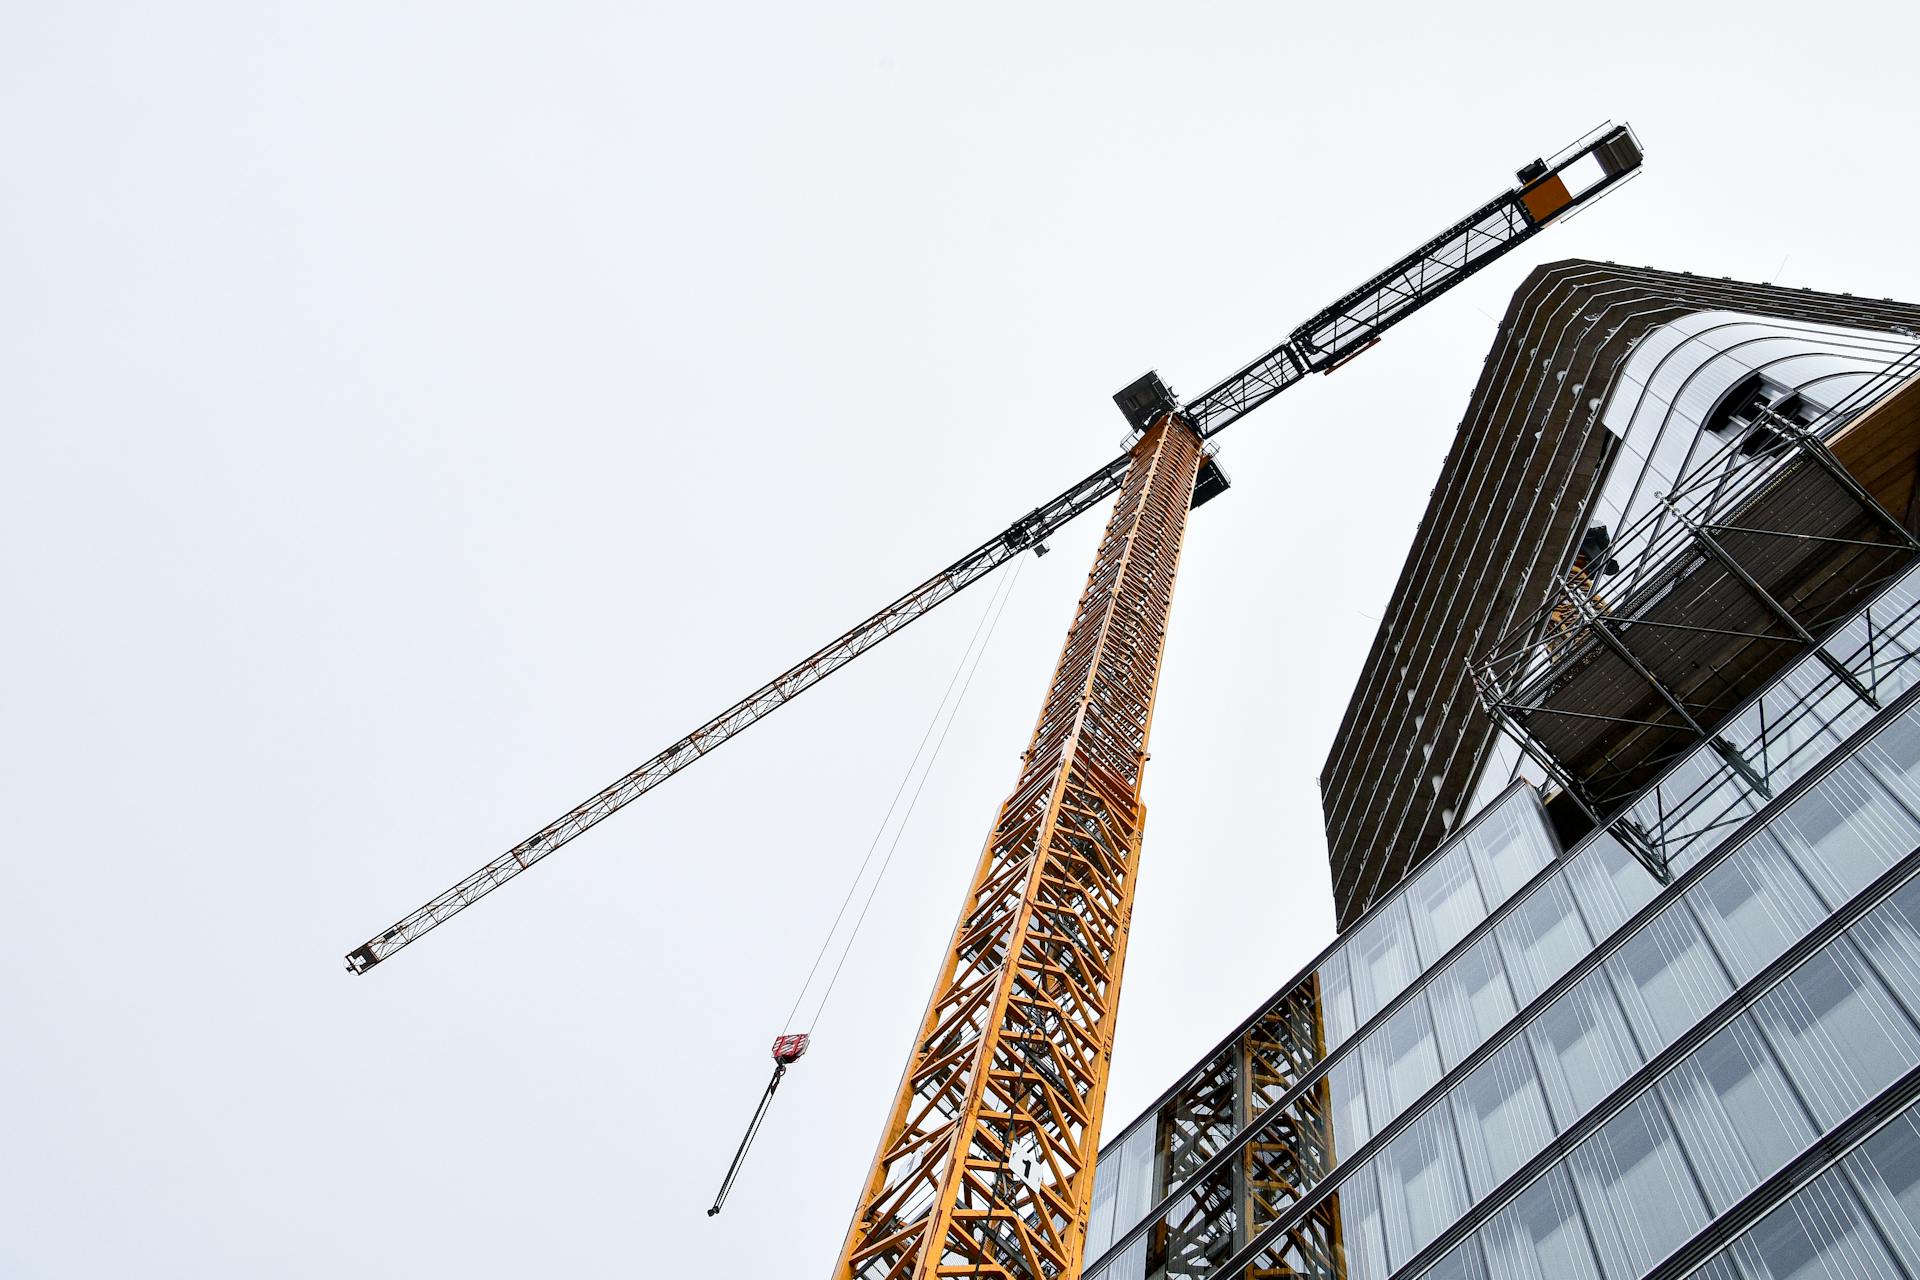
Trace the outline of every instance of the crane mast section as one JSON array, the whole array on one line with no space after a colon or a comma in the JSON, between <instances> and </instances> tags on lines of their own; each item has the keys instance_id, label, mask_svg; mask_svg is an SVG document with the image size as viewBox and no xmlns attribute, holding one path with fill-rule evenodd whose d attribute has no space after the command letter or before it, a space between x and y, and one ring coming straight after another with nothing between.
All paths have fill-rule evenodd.
<instances>
[{"instance_id":1,"label":"crane mast section","mask_svg":"<svg viewBox=\"0 0 1920 1280\"><path fill-rule=\"evenodd\" d=\"M1538 162L1523 172L1523 183L1479 208L1298 326L1281 344L1182 408L1181 413L1203 438L1212 436L1312 372L1328 372L1372 344L1388 329L1525 242L1552 221L1605 193L1639 169L1642 153L1629 128L1620 125L1572 149L1551 168Z\"/></svg>"},{"instance_id":2,"label":"crane mast section","mask_svg":"<svg viewBox=\"0 0 1920 1280\"><path fill-rule=\"evenodd\" d=\"M1175 416L1166 414L1140 439L1075 614L1016 785L993 826L946 954L836 1270L836 1280L926 1280L953 1275L1044 1280L1079 1274L1145 813L1140 794L1151 716L1189 499L1203 458L1199 437Z\"/></svg>"},{"instance_id":3,"label":"crane mast section","mask_svg":"<svg viewBox=\"0 0 1920 1280\"><path fill-rule=\"evenodd\" d=\"M1131 460L1124 454L1014 522L1000 534L965 555L626 774L407 915L347 955L346 968L355 973L366 972L758 721L1026 550L1038 546L1045 537L1118 491Z\"/></svg>"}]
</instances>

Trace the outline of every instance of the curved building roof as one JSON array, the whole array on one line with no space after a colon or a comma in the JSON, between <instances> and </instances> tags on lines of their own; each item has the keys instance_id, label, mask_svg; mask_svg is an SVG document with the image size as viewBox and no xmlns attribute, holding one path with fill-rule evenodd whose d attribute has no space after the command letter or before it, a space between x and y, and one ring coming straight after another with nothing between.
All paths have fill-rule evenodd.
<instances>
[{"instance_id":1,"label":"curved building roof","mask_svg":"<svg viewBox=\"0 0 1920 1280\"><path fill-rule=\"evenodd\" d=\"M1605 521L1599 500L1607 475L1643 465L1606 425L1619 417L1610 400L1628 359L1643 338L1698 313L1725 312L1879 332L1920 330L1920 306L1585 261L1567 261L1541 266L1524 281L1503 318L1320 777L1337 919L1343 929L1439 846L1451 828L1463 821L1495 732L1469 680L1469 665L1526 614L1544 604L1551 579L1567 566L1589 523Z\"/></svg>"}]
</instances>

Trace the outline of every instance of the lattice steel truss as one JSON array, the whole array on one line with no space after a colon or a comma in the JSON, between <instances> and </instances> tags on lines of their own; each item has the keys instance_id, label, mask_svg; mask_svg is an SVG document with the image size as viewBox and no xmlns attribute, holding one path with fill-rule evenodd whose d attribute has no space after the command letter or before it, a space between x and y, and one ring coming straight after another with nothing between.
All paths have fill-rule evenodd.
<instances>
[{"instance_id":1,"label":"lattice steel truss","mask_svg":"<svg viewBox=\"0 0 1920 1280\"><path fill-rule=\"evenodd\" d=\"M987 575L1030 549L1043 546L1046 537L1118 492L1129 461L1123 454L1012 523L1007 528L746 696L661 752L411 912L346 956L346 967L357 974L368 971L607 818Z\"/></svg>"},{"instance_id":2,"label":"lattice steel truss","mask_svg":"<svg viewBox=\"0 0 1920 1280\"><path fill-rule=\"evenodd\" d=\"M1152 707L1186 515L1203 452L1194 432L1167 415L1140 439L1073 620L1019 779L987 842L834 1274L847 1280L930 1280L937 1276L1040 1280L1079 1274L1144 814L1140 793Z\"/></svg>"},{"instance_id":3,"label":"lattice steel truss","mask_svg":"<svg viewBox=\"0 0 1920 1280\"><path fill-rule=\"evenodd\" d=\"M1299 1080L1325 1056L1324 1034L1317 975L1312 975L1268 1011L1242 1039L1246 1064L1245 1109L1247 1127L1257 1129L1257 1137L1243 1148L1242 1159L1247 1220L1243 1245L1273 1225L1330 1171L1334 1162L1330 1091L1325 1077L1287 1102ZM1338 1202L1335 1195L1299 1220L1244 1273L1247 1280L1337 1280L1345 1275Z\"/></svg>"},{"instance_id":4,"label":"lattice steel truss","mask_svg":"<svg viewBox=\"0 0 1920 1280\"><path fill-rule=\"evenodd\" d=\"M1152 1230L1146 1254L1146 1274L1168 1280L1198 1280L1219 1275L1225 1261L1283 1215L1332 1168L1329 1093L1324 1081L1292 1098L1287 1097L1325 1053L1316 979L1311 977L1277 1001L1204 1067L1160 1113L1160 1149L1166 1153L1166 1187L1180 1197ZM1331 1202L1295 1225L1282 1245L1242 1274L1244 1280L1330 1280L1343 1273L1337 1207ZM1250 1131L1253 1138L1235 1144L1236 1136Z\"/></svg>"},{"instance_id":5,"label":"lattice steel truss","mask_svg":"<svg viewBox=\"0 0 1920 1280\"><path fill-rule=\"evenodd\" d=\"M1327 372L1379 340L1384 331L1539 231L1545 224L1532 218L1520 194L1514 191L1487 204L1294 330L1286 341L1186 405L1180 412L1209 438L1313 372Z\"/></svg>"},{"instance_id":6,"label":"lattice steel truss","mask_svg":"<svg viewBox=\"0 0 1920 1280\"><path fill-rule=\"evenodd\" d=\"M1162 1153L1165 1188L1182 1194L1150 1234L1146 1250L1146 1274L1170 1278L1210 1274L1235 1246L1241 1230L1241 1173L1235 1162L1215 1159L1239 1130L1244 1045L1235 1041L1206 1062L1161 1110L1156 1121L1156 1151Z\"/></svg>"}]
</instances>

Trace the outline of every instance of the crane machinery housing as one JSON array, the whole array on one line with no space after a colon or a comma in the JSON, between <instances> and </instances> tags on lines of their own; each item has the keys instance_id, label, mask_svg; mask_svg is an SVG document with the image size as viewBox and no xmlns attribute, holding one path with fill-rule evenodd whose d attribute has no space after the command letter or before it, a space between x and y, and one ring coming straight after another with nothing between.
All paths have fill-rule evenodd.
<instances>
[{"instance_id":1,"label":"crane machinery housing","mask_svg":"<svg viewBox=\"0 0 1920 1280\"><path fill-rule=\"evenodd\" d=\"M1152 371L1113 397L1135 433L1128 449L642 764L348 953L347 969L364 973L947 600L1112 496L1115 501L1015 785L992 827L947 950L834 1272L836 1280L929 1280L942 1275L1047 1280L1079 1274L1144 821L1141 788L1155 693L1187 513L1227 488L1211 438L1312 372L1330 372L1375 343L1388 328L1638 172L1643 154L1630 127L1604 125L1555 157L1522 167L1519 182L1296 327L1280 344L1184 406Z\"/></svg>"}]
</instances>

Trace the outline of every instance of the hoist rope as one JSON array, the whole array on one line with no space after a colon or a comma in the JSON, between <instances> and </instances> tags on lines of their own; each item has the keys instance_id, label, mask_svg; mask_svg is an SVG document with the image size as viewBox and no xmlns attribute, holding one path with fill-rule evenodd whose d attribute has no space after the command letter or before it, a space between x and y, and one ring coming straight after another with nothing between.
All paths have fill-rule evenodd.
<instances>
[{"instance_id":1,"label":"hoist rope","mask_svg":"<svg viewBox=\"0 0 1920 1280\"><path fill-rule=\"evenodd\" d=\"M830 976L806 1025L813 1026L822 1016L939 755L1024 567L1025 556L1016 561L1013 571L997 584L962 654L907 767L788 1014L781 1033L790 1031L868 870L918 769L919 777L901 815Z\"/></svg>"},{"instance_id":2,"label":"hoist rope","mask_svg":"<svg viewBox=\"0 0 1920 1280\"><path fill-rule=\"evenodd\" d=\"M962 654L847 892L782 1027L781 1040L786 1038L824 961L895 814L902 814L830 976L809 1021L817 1021L824 1011L918 801L1013 591L1025 558L996 587ZM774 1046L776 1067L707 1213L710 1218L719 1214L766 1116L768 1108L791 1061L804 1052L806 1036L796 1036L801 1043L792 1058L782 1057L780 1040ZM917 768L921 772L910 797L906 795Z\"/></svg>"}]
</instances>

